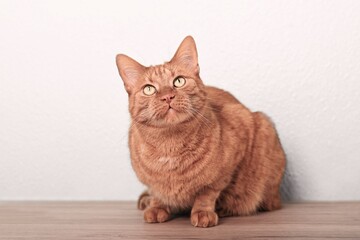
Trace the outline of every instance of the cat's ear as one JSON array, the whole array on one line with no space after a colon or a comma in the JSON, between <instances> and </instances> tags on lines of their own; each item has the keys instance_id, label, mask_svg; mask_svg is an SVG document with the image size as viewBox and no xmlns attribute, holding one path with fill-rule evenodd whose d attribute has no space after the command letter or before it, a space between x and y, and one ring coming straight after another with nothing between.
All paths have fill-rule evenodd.
<instances>
[{"instance_id":1,"label":"cat's ear","mask_svg":"<svg viewBox=\"0 0 360 240\"><path fill-rule=\"evenodd\" d=\"M195 74L199 74L198 56L195 42L192 36L187 36L181 43L174 56L170 62L181 65Z\"/></svg>"},{"instance_id":2,"label":"cat's ear","mask_svg":"<svg viewBox=\"0 0 360 240\"><path fill-rule=\"evenodd\" d=\"M144 74L146 68L131 58L123 54L118 54L116 57L116 62L118 69L120 75L124 83L125 88L128 93L130 94L139 78Z\"/></svg>"}]
</instances>

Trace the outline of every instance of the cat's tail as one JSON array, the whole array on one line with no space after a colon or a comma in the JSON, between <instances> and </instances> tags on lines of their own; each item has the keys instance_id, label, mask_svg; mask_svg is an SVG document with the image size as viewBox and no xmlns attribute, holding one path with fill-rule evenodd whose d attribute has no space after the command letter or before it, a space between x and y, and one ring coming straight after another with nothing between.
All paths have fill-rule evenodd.
<instances>
[{"instance_id":1,"label":"cat's tail","mask_svg":"<svg viewBox=\"0 0 360 240\"><path fill-rule=\"evenodd\" d=\"M147 190L145 191L140 195L138 199L137 206L139 210L143 210L149 206L150 202L150 198L151 198L149 193Z\"/></svg>"}]
</instances>

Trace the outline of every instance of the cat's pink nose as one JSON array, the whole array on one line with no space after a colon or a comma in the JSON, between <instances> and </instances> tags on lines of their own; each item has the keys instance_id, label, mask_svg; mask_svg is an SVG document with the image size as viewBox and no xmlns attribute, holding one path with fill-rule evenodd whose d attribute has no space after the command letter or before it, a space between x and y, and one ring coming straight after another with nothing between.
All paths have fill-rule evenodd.
<instances>
[{"instance_id":1,"label":"cat's pink nose","mask_svg":"<svg viewBox=\"0 0 360 240\"><path fill-rule=\"evenodd\" d=\"M162 102L163 101L167 101L165 102L170 103L173 98L174 100L175 96L174 94L167 94L161 97Z\"/></svg>"}]
</instances>

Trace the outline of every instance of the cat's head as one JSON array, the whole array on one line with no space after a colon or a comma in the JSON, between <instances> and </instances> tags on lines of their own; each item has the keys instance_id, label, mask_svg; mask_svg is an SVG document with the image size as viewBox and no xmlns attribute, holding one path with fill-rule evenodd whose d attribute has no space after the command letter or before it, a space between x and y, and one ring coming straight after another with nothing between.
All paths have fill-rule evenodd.
<instances>
[{"instance_id":1,"label":"cat's head","mask_svg":"<svg viewBox=\"0 0 360 240\"><path fill-rule=\"evenodd\" d=\"M116 61L119 72L129 96L129 111L134 121L153 126L164 127L189 121L195 117L203 107L206 101L206 95L203 84L199 76L199 67L196 46L193 38L190 35L183 40L171 61L165 63L161 65L147 67L143 66L128 56L121 54L117 55Z\"/></svg>"}]
</instances>

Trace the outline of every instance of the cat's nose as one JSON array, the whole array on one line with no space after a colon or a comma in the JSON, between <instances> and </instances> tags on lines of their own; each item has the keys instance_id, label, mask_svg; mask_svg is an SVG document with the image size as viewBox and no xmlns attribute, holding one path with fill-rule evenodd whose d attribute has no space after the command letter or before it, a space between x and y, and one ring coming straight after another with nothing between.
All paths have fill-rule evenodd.
<instances>
[{"instance_id":1,"label":"cat's nose","mask_svg":"<svg viewBox=\"0 0 360 240\"><path fill-rule=\"evenodd\" d=\"M161 97L162 102L163 101L166 101L166 103L170 103L173 98L174 100L175 96L174 94L167 94Z\"/></svg>"}]
</instances>

